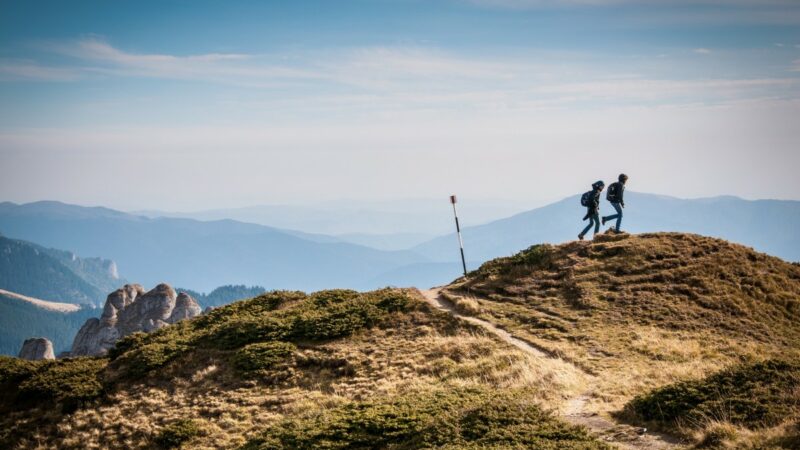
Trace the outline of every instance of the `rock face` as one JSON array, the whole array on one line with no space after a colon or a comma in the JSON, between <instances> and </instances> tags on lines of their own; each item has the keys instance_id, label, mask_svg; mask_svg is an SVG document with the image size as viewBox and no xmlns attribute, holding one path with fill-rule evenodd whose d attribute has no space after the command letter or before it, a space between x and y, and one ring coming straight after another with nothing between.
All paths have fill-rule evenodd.
<instances>
[{"instance_id":1,"label":"rock face","mask_svg":"<svg viewBox=\"0 0 800 450\"><path fill-rule=\"evenodd\" d=\"M41 360L46 359L51 360L55 359L54 350L51 341L45 338L31 338L25 340L19 354L19 358L29 360Z\"/></svg>"},{"instance_id":2,"label":"rock face","mask_svg":"<svg viewBox=\"0 0 800 450\"><path fill-rule=\"evenodd\" d=\"M138 331L149 332L184 319L193 317L201 314L201 308L193 298L184 293L177 294L173 288L166 284L161 284L147 292L138 284L124 286L108 296L102 315L99 319L95 318L89 319L77 333L70 354L74 356L87 355L91 356L105 354L121 338Z\"/></svg>"}]
</instances>

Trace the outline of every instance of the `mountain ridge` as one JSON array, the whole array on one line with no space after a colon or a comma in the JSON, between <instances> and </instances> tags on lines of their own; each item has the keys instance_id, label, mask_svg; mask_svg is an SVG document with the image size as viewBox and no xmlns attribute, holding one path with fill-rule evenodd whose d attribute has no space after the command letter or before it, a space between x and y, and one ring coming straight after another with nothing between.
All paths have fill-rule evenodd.
<instances>
[{"instance_id":1,"label":"mountain ridge","mask_svg":"<svg viewBox=\"0 0 800 450\"><path fill-rule=\"evenodd\" d=\"M78 254L100 254L113 259L128 278L150 285L160 283L163 273L169 273L173 284L203 291L230 284L262 285L271 288L301 288L311 290L334 286L365 289L377 287L370 283L371 279L397 267L427 260L410 251L383 251L344 242L319 242L298 237L297 233L287 233L275 228L229 220L202 222L191 219L156 218L151 219L103 209L98 217L91 216L93 210L59 203L54 214L47 215L48 203L39 203L30 208L24 205L0 207L0 228L6 235L34 241L49 246L74 248Z\"/></svg>"}]
</instances>

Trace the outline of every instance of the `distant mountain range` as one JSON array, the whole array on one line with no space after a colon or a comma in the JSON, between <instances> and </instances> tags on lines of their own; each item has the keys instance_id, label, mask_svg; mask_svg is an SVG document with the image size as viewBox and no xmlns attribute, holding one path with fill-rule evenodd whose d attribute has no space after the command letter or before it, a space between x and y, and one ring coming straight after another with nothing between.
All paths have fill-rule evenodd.
<instances>
[{"instance_id":1,"label":"distant mountain range","mask_svg":"<svg viewBox=\"0 0 800 450\"><path fill-rule=\"evenodd\" d=\"M105 208L89 208L53 202L24 204L0 203L0 233L49 246L72 249L80 255L101 255L117 262L128 279L151 287L165 280L175 285L206 292L223 285L255 285L273 289L297 289L309 291L327 288L371 289L387 285L425 287L447 283L462 274L455 233L445 234L404 250L388 250L410 245L422 236L409 233L378 235L356 233L343 237L289 230L230 220L199 221L195 219L142 217ZM768 200L749 201L733 197L682 199L657 195L627 192L623 229L630 232L683 231L724 238L791 261L800 261L800 238L795 230L800 222L800 202ZM581 221L584 211L576 195L552 204L481 225L462 228L469 269L474 269L485 260L512 254L535 243L558 243L575 239L585 222ZM446 202L431 220L452 219L452 212ZM610 214L611 208L604 199L601 209L603 214ZM365 245L347 243L344 239L356 240ZM465 216L462 223L476 223Z\"/></svg>"},{"instance_id":2,"label":"distant mountain range","mask_svg":"<svg viewBox=\"0 0 800 450\"><path fill-rule=\"evenodd\" d=\"M242 285L225 285L217 288L207 294L188 289L179 288L175 289L178 292L185 292L195 299L203 309L210 307L217 307L225 305L237 300L252 298L264 293L265 289L259 286L254 286L250 287Z\"/></svg>"},{"instance_id":3,"label":"distant mountain range","mask_svg":"<svg viewBox=\"0 0 800 450\"><path fill-rule=\"evenodd\" d=\"M11 239L0 236L0 288L24 295L67 303L101 306L109 293L125 283L118 275L116 265L113 261L99 258L80 258L71 252L47 248L27 241Z\"/></svg>"},{"instance_id":4,"label":"distant mountain range","mask_svg":"<svg viewBox=\"0 0 800 450\"><path fill-rule=\"evenodd\" d=\"M290 230L335 236L343 241L376 247L387 244L395 249L400 249L399 245L407 244L403 248L412 246L449 231L454 222L447 195L439 199L422 198L375 201L342 200L322 203L299 205L260 205L247 207L188 212L148 211L136 211L131 214L156 217L188 218L207 221L228 219ZM500 200L472 200L460 206L465 218L465 224L478 224L508 216L527 209L519 203ZM391 241L382 237L391 237Z\"/></svg>"},{"instance_id":5,"label":"distant mountain range","mask_svg":"<svg viewBox=\"0 0 800 450\"><path fill-rule=\"evenodd\" d=\"M800 201L757 200L751 201L729 196L700 199L681 199L658 195L626 192L622 229L633 233L663 231L688 232L727 239L791 261L800 261L800 235L797 231L800 220ZM546 206L482 225L463 228L463 235L467 257L475 264L500 256L507 256L536 243L558 243L575 239L586 223L581 221L585 211L580 205L578 195ZM458 261L459 257L454 237L450 235L437 238L412 248L414 252L421 254L433 261ZM604 199L601 206L601 215L609 215L614 211ZM614 223L608 223L602 229L610 228Z\"/></svg>"},{"instance_id":6,"label":"distant mountain range","mask_svg":"<svg viewBox=\"0 0 800 450\"><path fill-rule=\"evenodd\" d=\"M0 232L15 238L30 240L46 246L74 249L79 255L102 255L115 261L128 279L150 287L164 281L202 291L209 291L221 285L233 284L260 285L270 289L290 289L313 290L332 287L367 289L376 287L374 280L400 267L427 262L426 258L410 251L385 251L343 242L331 237L290 231L259 225L226 220L203 222L191 219L149 218L98 207L89 208L54 202L38 202L21 205L0 202Z\"/></svg>"}]
</instances>

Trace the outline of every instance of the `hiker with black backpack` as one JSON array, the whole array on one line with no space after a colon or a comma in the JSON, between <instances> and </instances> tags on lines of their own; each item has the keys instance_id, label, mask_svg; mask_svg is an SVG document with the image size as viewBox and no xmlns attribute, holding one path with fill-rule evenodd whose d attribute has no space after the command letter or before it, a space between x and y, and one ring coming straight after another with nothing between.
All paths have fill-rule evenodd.
<instances>
[{"instance_id":1,"label":"hiker with black backpack","mask_svg":"<svg viewBox=\"0 0 800 450\"><path fill-rule=\"evenodd\" d=\"M581 205L587 207L587 212L583 219L584 220L589 219L589 223L578 236L579 240L583 240L584 236L593 226L595 227L594 234L598 234L600 227L599 209L600 201L600 194L603 190L605 185L603 181L596 181L592 186L592 190L584 193L581 197Z\"/></svg>"},{"instance_id":2,"label":"hiker with black backpack","mask_svg":"<svg viewBox=\"0 0 800 450\"><path fill-rule=\"evenodd\" d=\"M615 210L617 214L602 217L602 223L604 226L606 222L616 219L615 233L620 233L620 227L623 214L622 210L625 206L623 197L625 186L628 176L624 174L620 174L617 182L611 184L608 189L606 198Z\"/></svg>"}]
</instances>

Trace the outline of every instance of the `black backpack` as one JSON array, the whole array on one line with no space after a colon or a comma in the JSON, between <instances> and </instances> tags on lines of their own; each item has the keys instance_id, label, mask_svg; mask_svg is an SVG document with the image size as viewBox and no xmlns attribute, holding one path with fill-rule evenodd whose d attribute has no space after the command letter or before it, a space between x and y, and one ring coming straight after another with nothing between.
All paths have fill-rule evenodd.
<instances>
[{"instance_id":1,"label":"black backpack","mask_svg":"<svg viewBox=\"0 0 800 450\"><path fill-rule=\"evenodd\" d=\"M609 202L616 203L618 202L619 188L619 184L615 182L610 185L607 192L606 198Z\"/></svg>"},{"instance_id":2,"label":"black backpack","mask_svg":"<svg viewBox=\"0 0 800 450\"><path fill-rule=\"evenodd\" d=\"M592 191L588 191L581 195L581 205L585 207L589 207L591 205L592 201L592 197L594 193L593 189Z\"/></svg>"}]
</instances>

